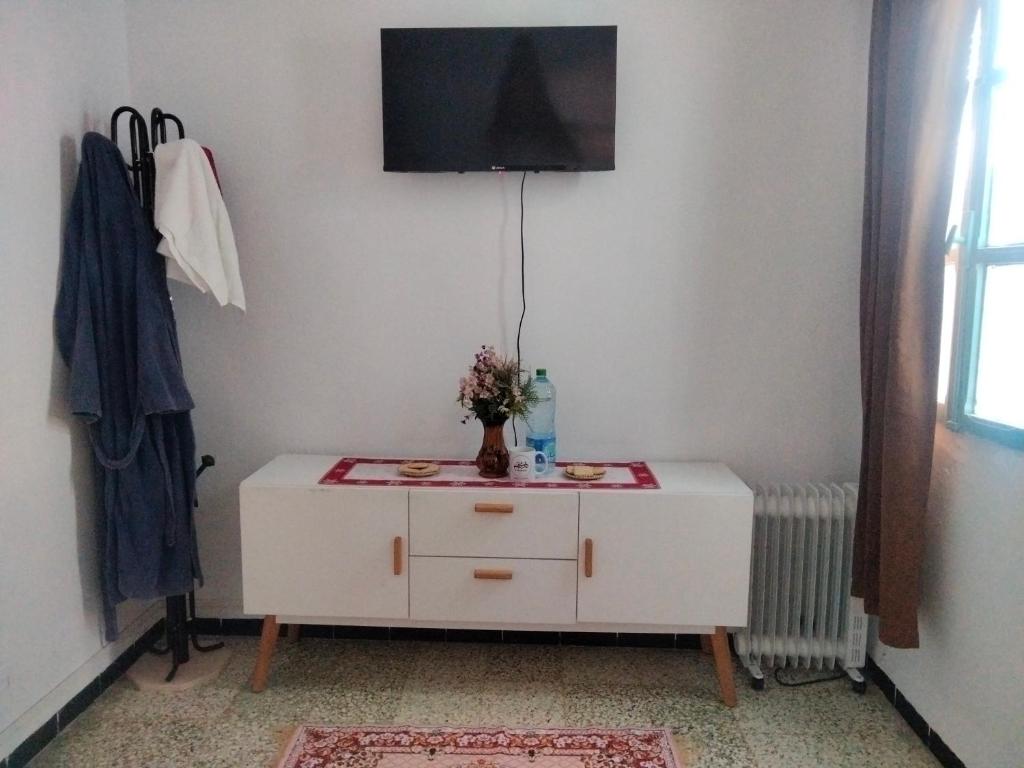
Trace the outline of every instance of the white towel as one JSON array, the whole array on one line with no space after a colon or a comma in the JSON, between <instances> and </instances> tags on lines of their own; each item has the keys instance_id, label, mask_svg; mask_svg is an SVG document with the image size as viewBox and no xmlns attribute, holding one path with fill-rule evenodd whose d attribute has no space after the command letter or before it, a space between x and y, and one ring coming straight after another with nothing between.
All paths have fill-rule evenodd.
<instances>
[{"instance_id":1,"label":"white towel","mask_svg":"<svg viewBox=\"0 0 1024 768\"><path fill-rule=\"evenodd\" d=\"M154 154L156 177L154 207L154 224L163 237L157 249L167 260L168 278L195 285L201 292L211 292L221 306L232 304L245 311L245 298L240 276L237 250L229 217L215 177L202 147L191 138L157 145Z\"/></svg>"}]
</instances>

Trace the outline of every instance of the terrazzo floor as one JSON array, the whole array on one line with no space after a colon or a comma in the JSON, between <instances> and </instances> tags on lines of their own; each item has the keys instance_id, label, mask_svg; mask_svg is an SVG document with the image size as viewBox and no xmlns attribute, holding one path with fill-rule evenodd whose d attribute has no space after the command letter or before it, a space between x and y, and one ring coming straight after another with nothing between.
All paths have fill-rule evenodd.
<instances>
[{"instance_id":1,"label":"terrazzo floor","mask_svg":"<svg viewBox=\"0 0 1024 768\"><path fill-rule=\"evenodd\" d=\"M175 766L270 766L290 729L301 723L505 726L664 726L673 730L686 768L805 768L914 768L939 765L873 685L863 697L853 694L845 680L796 689L782 688L770 680L762 693L749 690L743 670L737 669L740 705L731 711L720 704L711 659L693 650L304 639L296 645L280 640L267 692L253 695L246 685L257 651L256 638L231 638L233 656L222 676L208 686L177 694L137 691L124 679L115 683L30 763L33 768L57 766L156 768Z\"/></svg>"}]
</instances>

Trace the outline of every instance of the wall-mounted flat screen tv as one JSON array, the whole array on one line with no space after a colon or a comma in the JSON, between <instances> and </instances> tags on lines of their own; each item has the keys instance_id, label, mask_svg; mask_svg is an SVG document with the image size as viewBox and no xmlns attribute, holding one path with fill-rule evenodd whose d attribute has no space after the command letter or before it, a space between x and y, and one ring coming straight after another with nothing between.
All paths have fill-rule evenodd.
<instances>
[{"instance_id":1,"label":"wall-mounted flat screen tv","mask_svg":"<svg viewBox=\"0 0 1024 768\"><path fill-rule=\"evenodd\" d=\"M529 170L594 171L614 169L615 149L617 26L570 26L560 27L468 28L393 28L381 30L384 171L407 172Z\"/></svg>"}]
</instances>

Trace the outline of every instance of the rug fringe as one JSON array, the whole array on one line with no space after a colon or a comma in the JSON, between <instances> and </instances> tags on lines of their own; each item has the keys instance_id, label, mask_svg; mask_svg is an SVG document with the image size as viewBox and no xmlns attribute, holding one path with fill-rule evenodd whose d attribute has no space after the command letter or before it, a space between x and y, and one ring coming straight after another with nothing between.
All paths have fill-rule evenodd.
<instances>
[{"instance_id":1,"label":"rug fringe","mask_svg":"<svg viewBox=\"0 0 1024 768\"><path fill-rule=\"evenodd\" d=\"M282 768L292 748L304 727L300 725L284 729L278 732L279 747L273 762L269 764L269 768Z\"/></svg>"}]
</instances>

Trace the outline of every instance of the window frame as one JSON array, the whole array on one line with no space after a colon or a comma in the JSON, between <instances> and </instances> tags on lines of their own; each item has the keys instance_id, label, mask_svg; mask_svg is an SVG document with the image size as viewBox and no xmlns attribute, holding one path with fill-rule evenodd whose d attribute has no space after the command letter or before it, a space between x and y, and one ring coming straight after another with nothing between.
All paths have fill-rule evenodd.
<instances>
[{"instance_id":1,"label":"window frame","mask_svg":"<svg viewBox=\"0 0 1024 768\"><path fill-rule=\"evenodd\" d=\"M1024 245L990 247L986 241L990 212L990 180L988 170L988 145L990 134L992 95L1003 75L994 67L998 25L998 0L985 0L981 7L980 47L977 78L974 84L974 140L962 228L963 235L948 251L945 264L955 263L957 292L954 311L950 372L945 408L945 421L950 430L970 432L1018 449L1024 449L1024 429L980 418L972 413L976 387L986 269L992 265L1024 264Z\"/></svg>"}]
</instances>

